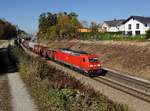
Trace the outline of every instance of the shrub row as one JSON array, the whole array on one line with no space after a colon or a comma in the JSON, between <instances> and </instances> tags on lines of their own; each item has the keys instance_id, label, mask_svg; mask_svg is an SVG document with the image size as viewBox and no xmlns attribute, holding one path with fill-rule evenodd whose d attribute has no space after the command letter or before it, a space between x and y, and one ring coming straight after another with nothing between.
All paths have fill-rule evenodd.
<instances>
[{"instance_id":1,"label":"shrub row","mask_svg":"<svg viewBox=\"0 0 150 111\"><path fill-rule=\"evenodd\" d=\"M48 64L43 60L37 57L37 58L32 57L27 55L23 53L22 52L19 48L15 47L16 48L11 48L12 55L19 59L19 66L21 75L28 88L32 95L35 99L41 111L92 111L128 111L128 107L126 105L122 105L114 102L110 100L106 97L101 94L97 93L92 89L85 86L78 81L76 79L69 76L62 71L57 69L54 67Z\"/></svg>"},{"instance_id":2,"label":"shrub row","mask_svg":"<svg viewBox=\"0 0 150 111\"><path fill-rule=\"evenodd\" d=\"M62 36L57 36L57 34L54 38L54 36L44 35L46 34L41 34L39 35L40 37L39 41L40 40L61 40L65 39L69 40L73 39L86 40L106 40L121 41L145 41L150 38L149 33L148 35L148 31L146 35L137 35L133 36L127 35L122 34L122 32L107 32L103 33L95 32L84 32L86 33L82 32L83 33L77 32L79 33L71 34L74 36L69 35L65 35L65 34Z\"/></svg>"},{"instance_id":3,"label":"shrub row","mask_svg":"<svg viewBox=\"0 0 150 111\"><path fill-rule=\"evenodd\" d=\"M120 33L122 32L115 33L111 32L113 33L109 32L103 33L95 33L90 32L86 33L79 33L78 38L78 39L87 40L107 40L122 41L129 41L133 40L136 41L134 40L139 41L145 41L147 39L145 35L141 35L131 36L127 36Z\"/></svg>"},{"instance_id":4,"label":"shrub row","mask_svg":"<svg viewBox=\"0 0 150 111\"><path fill-rule=\"evenodd\" d=\"M149 29L146 33L146 39L150 39L150 31Z\"/></svg>"}]
</instances>

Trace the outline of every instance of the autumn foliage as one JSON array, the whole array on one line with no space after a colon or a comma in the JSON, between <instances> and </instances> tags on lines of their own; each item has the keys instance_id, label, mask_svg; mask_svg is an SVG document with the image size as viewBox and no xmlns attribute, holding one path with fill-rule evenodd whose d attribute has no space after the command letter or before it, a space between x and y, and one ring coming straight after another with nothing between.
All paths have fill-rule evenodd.
<instances>
[{"instance_id":1,"label":"autumn foliage","mask_svg":"<svg viewBox=\"0 0 150 111\"><path fill-rule=\"evenodd\" d=\"M68 14L67 12L64 12L52 14L53 13L47 12L49 13L42 13L39 18L39 27L38 38L41 39L67 39L74 38L76 36L78 28L81 27L81 24L77 18L79 16L76 13L72 12Z\"/></svg>"},{"instance_id":2,"label":"autumn foliage","mask_svg":"<svg viewBox=\"0 0 150 111\"><path fill-rule=\"evenodd\" d=\"M0 39L8 39L15 38L17 35L16 27L10 23L4 20L0 19Z\"/></svg>"}]
</instances>

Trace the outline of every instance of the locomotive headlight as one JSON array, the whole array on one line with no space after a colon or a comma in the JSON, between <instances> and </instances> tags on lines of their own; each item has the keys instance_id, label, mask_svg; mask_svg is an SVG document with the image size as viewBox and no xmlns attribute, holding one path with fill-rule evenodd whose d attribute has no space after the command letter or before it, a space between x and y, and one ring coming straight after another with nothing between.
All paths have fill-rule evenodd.
<instances>
[{"instance_id":1,"label":"locomotive headlight","mask_svg":"<svg viewBox=\"0 0 150 111\"><path fill-rule=\"evenodd\" d=\"M97 64L98 67L100 67L100 64Z\"/></svg>"},{"instance_id":2,"label":"locomotive headlight","mask_svg":"<svg viewBox=\"0 0 150 111\"><path fill-rule=\"evenodd\" d=\"M90 67L93 67L93 65L90 65Z\"/></svg>"}]
</instances>

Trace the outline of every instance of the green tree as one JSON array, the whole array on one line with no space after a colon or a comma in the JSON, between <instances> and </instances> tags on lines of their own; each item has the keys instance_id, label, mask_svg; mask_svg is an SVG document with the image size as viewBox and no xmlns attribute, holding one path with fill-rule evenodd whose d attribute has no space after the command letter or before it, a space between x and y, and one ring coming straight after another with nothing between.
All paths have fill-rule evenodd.
<instances>
[{"instance_id":1,"label":"green tree","mask_svg":"<svg viewBox=\"0 0 150 111\"><path fill-rule=\"evenodd\" d=\"M91 26L90 26L92 30L92 32L95 32L93 33L98 32L98 24L97 26L96 22L92 21L91 24Z\"/></svg>"},{"instance_id":2,"label":"green tree","mask_svg":"<svg viewBox=\"0 0 150 111\"><path fill-rule=\"evenodd\" d=\"M48 27L46 17L46 13L42 13L39 18L39 31L43 33L46 33L46 31Z\"/></svg>"},{"instance_id":3,"label":"green tree","mask_svg":"<svg viewBox=\"0 0 150 111\"><path fill-rule=\"evenodd\" d=\"M53 14L49 12L45 13L42 13L39 18L39 31L43 33L46 33L48 28L57 24L57 14Z\"/></svg>"},{"instance_id":4,"label":"green tree","mask_svg":"<svg viewBox=\"0 0 150 111\"><path fill-rule=\"evenodd\" d=\"M56 39L59 33L58 28L57 26L53 26L49 28L47 32L48 39Z\"/></svg>"},{"instance_id":5,"label":"green tree","mask_svg":"<svg viewBox=\"0 0 150 111\"><path fill-rule=\"evenodd\" d=\"M72 18L73 17L77 18L79 16L74 12L72 12L67 15Z\"/></svg>"}]
</instances>

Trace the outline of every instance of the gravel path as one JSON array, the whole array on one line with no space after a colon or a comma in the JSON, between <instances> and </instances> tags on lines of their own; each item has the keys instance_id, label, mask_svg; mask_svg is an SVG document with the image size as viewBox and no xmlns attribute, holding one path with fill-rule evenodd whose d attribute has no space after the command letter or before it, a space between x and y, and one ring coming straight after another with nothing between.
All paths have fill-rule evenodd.
<instances>
[{"instance_id":1,"label":"gravel path","mask_svg":"<svg viewBox=\"0 0 150 111\"><path fill-rule=\"evenodd\" d=\"M25 85L20 77L21 76L17 73L11 73L7 75L9 76L8 77L10 88L10 89L12 96L12 105L13 111L38 111L37 108L34 103L27 91Z\"/></svg>"}]
</instances>

